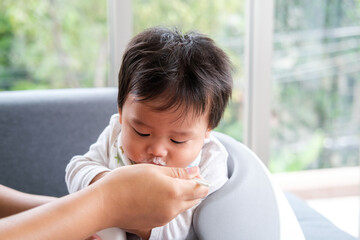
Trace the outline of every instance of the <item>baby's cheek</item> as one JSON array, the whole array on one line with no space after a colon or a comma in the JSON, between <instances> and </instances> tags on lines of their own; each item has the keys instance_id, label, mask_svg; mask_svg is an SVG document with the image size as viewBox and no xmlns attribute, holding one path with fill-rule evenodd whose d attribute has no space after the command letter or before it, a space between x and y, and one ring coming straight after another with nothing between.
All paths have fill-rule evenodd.
<instances>
[{"instance_id":1,"label":"baby's cheek","mask_svg":"<svg viewBox=\"0 0 360 240\"><path fill-rule=\"evenodd\" d=\"M124 142L123 140L123 148L124 152L126 155L127 156L131 159L134 159L135 156L133 156L137 153L134 152L135 148L131 146L133 146L135 145L130 142L131 141Z\"/></svg>"},{"instance_id":2,"label":"baby's cheek","mask_svg":"<svg viewBox=\"0 0 360 240\"><path fill-rule=\"evenodd\" d=\"M192 151L187 151L189 152L183 152L185 153L178 155L182 157L180 158L178 158L177 162L178 164L179 165L175 167L180 167L185 168L189 166L196 158L197 156L196 152Z\"/></svg>"},{"instance_id":3,"label":"baby's cheek","mask_svg":"<svg viewBox=\"0 0 360 240\"><path fill-rule=\"evenodd\" d=\"M190 164L186 164L188 163L182 159L177 159L175 160L170 161L172 162L167 162L167 165L165 166L170 167L181 168L185 168Z\"/></svg>"}]
</instances>

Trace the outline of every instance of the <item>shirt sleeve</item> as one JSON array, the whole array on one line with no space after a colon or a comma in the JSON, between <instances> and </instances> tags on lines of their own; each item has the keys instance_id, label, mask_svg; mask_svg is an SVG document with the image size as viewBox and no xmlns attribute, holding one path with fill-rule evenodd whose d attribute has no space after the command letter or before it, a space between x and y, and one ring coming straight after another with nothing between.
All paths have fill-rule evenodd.
<instances>
[{"instance_id":1,"label":"shirt sleeve","mask_svg":"<svg viewBox=\"0 0 360 240\"><path fill-rule=\"evenodd\" d=\"M202 150L202 159L199 165L200 171L201 176L208 181L211 185L209 190L209 194L214 192L223 186L228 179L227 170L227 160L228 154L225 148L215 137L211 136L209 143L205 144ZM191 227L192 221L192 216L196 208L199 204L180 214L166 225L161 227L153 228L151 233L150 240L163 239L165 240L170 239L186 239Z\"/></svg>"},{"instance_id":2,"label":"shirt sleeve","mask_svg":"<svg viewBox=\"0 0 360 240\"><path fill-rule=\"evenodd\" d=\"M106 171L110 171L109 166L109 150L111 145L114 140L114 128L117 118L115 114L111 119L109 124L100 135L95 143L91 145L89 151L83 155L74 156L70 161L66 168L65 178L69 193L72 193L80 190L88 186L94 177L100 173Z\"/></svg>"}]
</instances>

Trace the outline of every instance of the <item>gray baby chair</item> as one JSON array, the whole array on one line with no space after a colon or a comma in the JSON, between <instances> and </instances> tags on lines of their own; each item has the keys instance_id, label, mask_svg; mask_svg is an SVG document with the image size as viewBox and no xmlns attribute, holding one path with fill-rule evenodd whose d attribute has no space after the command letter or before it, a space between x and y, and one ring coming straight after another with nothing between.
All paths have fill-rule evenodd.
<instances>
[{"instance_id":1,"label":"gray baby chair","mask_svg":"<svg viewBox=\"0 0 360 240\"><path fill-rule=\"evenodd\" d=\"M199 207L197 208L193 218L193 224L194 232L190 234L189 239L236 239L257 240L262 239L271 240L280 239L280 225L279 207L269 175L263 165L253 152L241 143L226 135L217 132L212 133L220 140L227 150L229 154L228 161L228 170L229 180L223 187L205 199ZM306 240L335 240L356 239L338 228L324 217L308 206L304 201L287 192L285 195L296 216Z\"/></svg>"}]
</instances>

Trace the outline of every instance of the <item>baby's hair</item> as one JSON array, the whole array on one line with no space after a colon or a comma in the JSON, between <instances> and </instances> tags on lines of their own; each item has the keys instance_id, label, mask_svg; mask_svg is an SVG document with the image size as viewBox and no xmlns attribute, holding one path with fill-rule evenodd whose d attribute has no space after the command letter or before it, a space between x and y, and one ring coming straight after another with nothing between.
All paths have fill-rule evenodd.
<instances>
[{"instance_id":1,"label":"baby's hair","mask_svg":"<svg viewBox=\"0 0 360 240\"><path fill-rule=\"evenodd\" d=\"M213 129L218 125L231 96L232 87L231 64L226 54L218 47L217 47L212 39L202 34L195 32L190 32L186 34L182 34L177 30L171 30L166 28L159 27L146 30L137 35L130 41L124 54L119 74L118 106L121 110L129 93L133 94L137 101L146 102L154 100L161 99L162 105L157 106L155 110L162 111L170 109L183 109L185 115L191 110L197 117L208 112L209 122L209 127Z\"/></svg>"}]
</instances>

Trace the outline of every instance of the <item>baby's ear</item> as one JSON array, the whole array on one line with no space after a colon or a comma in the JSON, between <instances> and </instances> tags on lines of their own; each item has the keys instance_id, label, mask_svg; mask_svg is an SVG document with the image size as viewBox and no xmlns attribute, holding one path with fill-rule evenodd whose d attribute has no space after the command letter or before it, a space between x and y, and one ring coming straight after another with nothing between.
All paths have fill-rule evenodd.
<instances>
[{"instance_id":1,"label":"baby's ear","mask_svg":"<svg viewBox=\"0 0 360 240\"><path fill-rule=\"evenodd\" d=\"M209 138L210 136L210 132L213 130L209 127L206 131L205 136L205 138Z\"/></svg>"},{"instance_id":2,"label":"baby's ear","mask_svg":"<svg viewBox=\"0 0 360 240\"><path fill-rule=\"evenodd\" d=\"M122 112L121 108L118 108L119 117L119 121L121 125L122 123Z\"/></svg>"}]
</instances>

